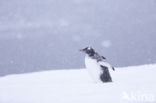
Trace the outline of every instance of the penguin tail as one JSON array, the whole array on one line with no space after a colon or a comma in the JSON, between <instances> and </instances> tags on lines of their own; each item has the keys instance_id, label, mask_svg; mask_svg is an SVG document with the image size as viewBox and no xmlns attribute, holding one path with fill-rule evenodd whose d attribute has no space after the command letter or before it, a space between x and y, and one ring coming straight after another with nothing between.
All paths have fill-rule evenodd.
<instances>
[{"instance_id":1,"label":"penguin tail","mask_svg":"<svg viewBox=\"0 0 156 103\"><path fill-rule=\"evenodd\" d=\"M112 70L115 71L115 68L113 67L112 66Z\"/></svg>"}]
</instances>

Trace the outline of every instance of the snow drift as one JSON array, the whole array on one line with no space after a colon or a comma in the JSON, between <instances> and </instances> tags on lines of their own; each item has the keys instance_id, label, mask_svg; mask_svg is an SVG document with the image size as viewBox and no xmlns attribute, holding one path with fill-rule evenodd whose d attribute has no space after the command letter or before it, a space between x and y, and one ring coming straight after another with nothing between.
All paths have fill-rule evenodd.
<instances>
[{"instance_id":1,"label":"snow drift","mask_svg":"<svg viewBox=\"0 0 156 103\"><path fill-rule=\"evenodd\" d=\"M86 70L87 69L69 70L56 70L41 72L32 73L28 74L12 75L0 78L0 103L116 103L135 103L133 102L142 103L155 103L156 101L156 64L152 64L154 65L148 65L129 67L120 68L116 68L115 72L111 73L113 81L113 83L103 83L105 84L99 83L97 84L92 81Z\"/></svg>"}]
</instances>

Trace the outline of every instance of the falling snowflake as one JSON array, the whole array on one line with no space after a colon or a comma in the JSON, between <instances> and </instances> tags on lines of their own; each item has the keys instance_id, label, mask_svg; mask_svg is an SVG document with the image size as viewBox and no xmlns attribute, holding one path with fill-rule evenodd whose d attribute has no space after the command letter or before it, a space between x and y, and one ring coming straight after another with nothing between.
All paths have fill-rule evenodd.
<instances>
[{"instance_id":1,"label":"falling snowflake","mask_svg":"<svg viewBox=\"0 0 156 103\"><path fill-rule=\"evenodd\" d=\"M59 25L62 27L66 27L69 26L69 22L65 19L60 19L59 21Z\"/></svg>"},{"instance_id":2,"label":"falling snowflake","mask_svg":"<svg viewBox=\"0 0 156 103\"><path fill-rule=\"evenodd\" d=\"M105 40L101 42L101 46L106 47L104 48L109 48L112 44L110 40Z\"/></svg>"}]
</instances>

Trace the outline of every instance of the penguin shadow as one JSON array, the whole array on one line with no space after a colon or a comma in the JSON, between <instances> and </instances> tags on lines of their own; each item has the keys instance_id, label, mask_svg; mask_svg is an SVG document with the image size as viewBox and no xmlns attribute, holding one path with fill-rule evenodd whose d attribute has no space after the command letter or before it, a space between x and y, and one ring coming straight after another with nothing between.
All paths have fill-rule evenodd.
<instances>
[{"instance_id":1,"label":"penguin shadow","mask_svg":"<svg viewBox=\"0 0 156 103\"><path fill-rule=\"evenodd\" d=\"M102 72L100 76L101 81L105 83L107 83L112 82L112 78L107 67L101 65Z\"/></svg>"}]
</instances>

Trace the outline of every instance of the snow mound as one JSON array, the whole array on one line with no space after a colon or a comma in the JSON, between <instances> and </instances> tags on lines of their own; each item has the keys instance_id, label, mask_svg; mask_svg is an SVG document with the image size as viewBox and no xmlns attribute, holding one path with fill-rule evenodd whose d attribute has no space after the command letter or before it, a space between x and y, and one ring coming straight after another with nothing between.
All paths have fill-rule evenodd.
<instances>
[{"instance_id":1,"label":"snow mound","mask_svg":"<svg viewBox=\"0 0 156 103\"><path fill-rule=\"evenodd\" d=\"M71 70L56 70L41 72L32 73L28 74L12 75L0 78L0 103L135 103L133 102L142 103L156 103L156 64L152 64L154 65L147 65L128 67L120 68L116 68L116 71L111 73L113 81L113 83L106 83L102 84L102 83L97 84L92 81L86 70L87 69Z\"/></svg>"}]
</instances>

